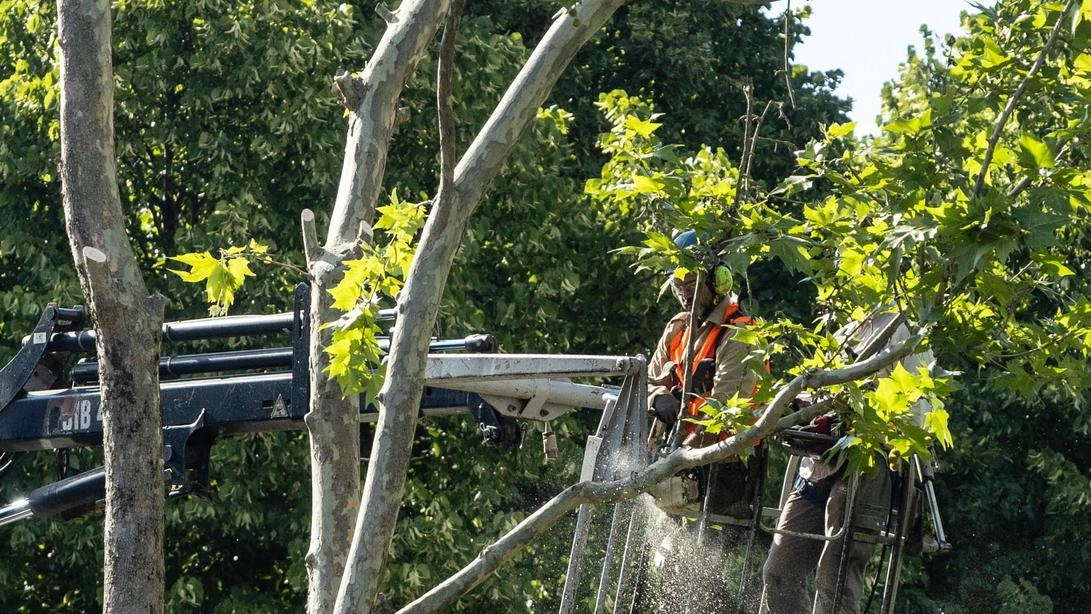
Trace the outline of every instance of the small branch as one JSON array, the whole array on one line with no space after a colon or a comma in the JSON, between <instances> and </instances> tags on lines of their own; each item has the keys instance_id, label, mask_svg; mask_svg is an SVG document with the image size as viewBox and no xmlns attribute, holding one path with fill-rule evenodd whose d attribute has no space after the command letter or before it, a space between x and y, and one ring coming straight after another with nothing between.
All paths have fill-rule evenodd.
<instances>
[{"instance_id":1,"label":"small branch","mask_svg":"<svg viewBox=\"0 0 1091 614\"><path fill-rule=\"evenodd\" d=\"M380 2L375 6L375 11L384 21L388 26L393 25L398 21L397 15L384 5L386 4Z\"/></svg>"},{"instance_id":2,"label":"small branch","mask_svg":"<svg viewBox=\"0 0 1091 614\"><path fill-rule=\"evenodd\" d=\"M372 244L374 239L374 233L370 224L365 220L361 220L357 231L356 240L357 244L365 243L368 244Z\"/></svg>"},{"instance_id":3,"label":"small branch","mask_svg":"<svg viewBox=\"0 0 1091 614\"><path fill-rule=\"evenodd\" d=\"M783 63L783 69L785 84L787 88L790 104L793 109L797 107L791 82L791 69L789 57L790 51L791 21L791 1L789 0L783 14L784 24L783 34L784 40Z\"/></svg>"},{"instance_id":4,"label":"small branch","mask_svg":"<svg viewBox=\"0 0 1091 614\"><path fill-rule=\"evenodd\" d=\"M108 262L109 258L105 252L95 247L89 246L84 246L81 251L84 258L84 265L86 269L86 274L93 287L103 289L113 285L110 278L111 274L110 268ZM98 292L98 299L104 305L109 296L109 292Z\"/></svg>"},{"instance_id":5,"label":"small branch","mask_svg":"<svg viewBox=\"0 0 1091 614\"><path fill-rule=\"evenodd\" d=\"M752 144L752 140L750 137L752 110L753 101L752 96L752 84L748 82L743 84L742 88L746 104L746 111L744 121L744 125L743 148L739 164L739 178L734 201L734 208L738 206L744 192L748 192L747 179L742 171L745 167L748 156L749 149Z\"/></svg>"},{"instance_id":6,"label":"small branch","mask_svg":"<svg viewBox=\"0 0 1091 614\"><path fill-rule=\"evenodd\" d=\"M343 107L351 112L357 112L367 86L362 81L348 72L343 70L338 70L333 79L333 92L338 101Z\"/></svg>"},{"instance_id":7,"label":"small branch","mask_svg":"<svg viewBox=\"0 0 1091 614\"><path fill-rule=\"evenodd\" d=\"M1030 68L1015 90L997 121L993 131L988 140L988 144L981 168L975 182L973 195L976 196L980 194L997 145L1007 122L1034 75L1038 72L1044 63L1047 54L1057 40L1066 15L1068 15L1077 0L1068 0L1062 10L1053 28L1049 37Z\"/></svg>"},{"instance_id":8,"label":"small branch","mask_svg":"<svg viewBox=\"0 0 1091 614\"><path fill-rule=\"evenodd\" d=\"M312 210L308 209L304 209L301 213L301 223L303 235L304 252L308 270L309 270L311 265L319 256L321 248L318 242L315 220L315 216Z\"/></svg>"},{"instance_id":9,"label":"small branch","mask_svg":"<svg viewBox=\"0 0 1091 614\"><path fill-rule=\"evenodd\" d=\"M439 194L448 193L453 184L455 158L454 121L451 100L451 79L456 37L465 0L452 0L442 36L440 54L437 72L437 103L440 144L440 181Z\"/></svg>"},{"instance_id":10,"label":"small branch","mask_svg":"<svg viewBox=\"0 0 1091 614\"><path fill-rule=\"evenodd\" d=\"M752 172L752 162L754 158L756 145L759 133L765 118L773 104L773 101L768 101L761 115L756 118L752 134L745 166L745 175L747 179L747 185L749 188L749 183Z\"/></svg>"}]
</instances>

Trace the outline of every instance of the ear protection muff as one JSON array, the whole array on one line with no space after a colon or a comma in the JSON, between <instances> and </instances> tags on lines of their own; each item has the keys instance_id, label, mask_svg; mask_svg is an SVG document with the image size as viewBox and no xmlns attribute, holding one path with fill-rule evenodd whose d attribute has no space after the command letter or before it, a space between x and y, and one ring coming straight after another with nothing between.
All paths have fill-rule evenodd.
<instances>
[{"instance_id":1,"label":"ear protection muff","mask_svg":"<svg viewBox=\"0 0 1091 614\"><path fill-rule=\"evenodd\" d=\"M729 268L721 262L709 268L706 272L706 277L709 281L709 285L717 296L722 296L726 295L732 291L734 286L733 276Z\"/></svg>"}]
</instances>

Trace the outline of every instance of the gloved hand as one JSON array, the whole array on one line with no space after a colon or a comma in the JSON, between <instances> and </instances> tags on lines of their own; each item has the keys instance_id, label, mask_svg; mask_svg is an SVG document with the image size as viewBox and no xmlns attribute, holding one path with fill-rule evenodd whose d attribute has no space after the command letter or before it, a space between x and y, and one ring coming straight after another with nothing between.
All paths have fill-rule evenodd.
<instances>
[{"instance_id":1,"label":"gloved hand","mask_svg":"<svg viewBox=\"0 0 1091 614\"><path fill-rule=\"evenodd\" d=\"M692 378L692 392L699 395L706 395L713 389L716 370L715 360L712 358L707 358L700 361L694 371Z\"/></svg>"},{"instance_id":2,"label":"gloved hand","mask_svg":"<svg viewBox=\"0 0 1091 614\"><path fill-rule=\"evenodd\" d=\"M665 424L668 430L673 427L677 420L681 404L680 399L673 394L661 394L654 397L649 408L650 412L656 419Z\"/></svg>"}]
</instances>

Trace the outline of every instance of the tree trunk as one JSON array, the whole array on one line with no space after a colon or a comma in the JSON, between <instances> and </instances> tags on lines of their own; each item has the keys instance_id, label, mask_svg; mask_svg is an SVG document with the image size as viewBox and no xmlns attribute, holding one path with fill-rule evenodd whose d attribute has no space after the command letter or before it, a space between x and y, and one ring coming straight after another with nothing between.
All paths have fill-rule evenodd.
<instances>
[{"instance_id":1,"label":"tree trunk","mask_svg":"<svg viewBox=\"0 0 1091 614\"><path fill-rule=\"evenodd\" d=\"M325 375L329 362L324 350L333 334L322 326L336 319L328 291L339 281L343 273L342 261L354 253L359 240L370 240L370 225L380 193L390 139L393 132L401 91L435 34L447 9L447 0L407 0L392 14L383 14L389 26L360 77L340 74L334 82L351 114L342 175L324 248L317 247L312 221L304 220L309 269L312 276L311 386L312 398L306 421L310 435L312 478L312 514L311 541L307 559L309 582L308 613L325 614L332 611L348 554L360 500L358 401L343 399L339 387Z\"/></svg>"},{"instance_id":2,"label":"tree trunk","mask_svg":"<svg viewBox=\"0 0 1091 614\"><path fill-rule=\"evenodd\" d=\"M473 211L572 57L626 0L587 0L558 13L558 18L538 46L456 168L452 192L437 195L399 301L397 323L394 330L388 364L388 376L381 395L383 409L378 422L348 567L338 594L335 612L342 614L372 611L383 577L390 544L403 495L405 478L418 414L430 336L451 266Z\"/></svg>"},{"instance_id":3,"label":"tree trunk","mask_svg":"<svg viewBox=\"0 0 1091 614\"><path fill-rule=\"evenodd\" d=\"M106 478L104 612L162 613L164 608L163 515L164 488L161 427L157 366L163 313L162 297L149 296L126 234L117 185L112 121L113 93L110 3L106 0L58 0L61 108L61 175L66 225L79 277L97 332L97 355L99 361Z\"/></svg>"}]
</instances>

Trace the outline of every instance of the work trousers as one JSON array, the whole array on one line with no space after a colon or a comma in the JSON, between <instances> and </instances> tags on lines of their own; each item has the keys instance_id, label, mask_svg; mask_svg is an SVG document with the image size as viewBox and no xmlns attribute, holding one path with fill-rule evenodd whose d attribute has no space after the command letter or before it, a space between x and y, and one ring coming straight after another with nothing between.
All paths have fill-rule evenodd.
<instances>
[{"instance_id":1,"label":"work trousers","mask_svg":"<svg viewBox=\"0 0 1091 614\"><path fill-rule=\"evenodd\" d=\"M832 614L845 535L830 542L777 533L774 537L763 571L764 585L761 612L765 614ZM799 480L799 484L787 499L778 521L778 528L801 533L831 536L838 533L843 525L851 478L835 474L815 482ZM881 469L875 477L861 477L856 497L856 513L854 522L857 529L880 530L886 526L890 496L890 476L887 470ZM852 542L849 546L845 563L841 571L843 575L842 590L836 614L859 614L865 566L874 547L871 543ZM805 581L814 573L815 597L811 602Z\"/></svg>"}]
</instances>

